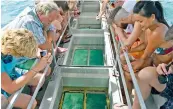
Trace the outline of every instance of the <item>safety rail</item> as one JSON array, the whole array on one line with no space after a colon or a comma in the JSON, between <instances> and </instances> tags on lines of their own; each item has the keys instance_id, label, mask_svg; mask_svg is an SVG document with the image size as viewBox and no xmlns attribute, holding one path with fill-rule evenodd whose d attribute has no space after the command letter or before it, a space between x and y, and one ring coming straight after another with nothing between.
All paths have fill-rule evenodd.
<instances>
[{"instance_id":1,"label":"safety rail","mask_svg":"<svg viewBox=\"0 0 173 109\"><path fill-rule=\"evenodd\" d=\"M33 104L37 94L41 86L42 80L43 82L43 79L45 76L48 70L49 66L50 65L47 65L41 78L37 86L31 99L28 105L27 109L31 109L32 108L32 104ZM65 27L65 28L62 33L57 43L55 48L57 48L59 45L62 38L63 37L68 25L70 24L70 22L71 16L68 20L68 22L66 26ZM54 62L58 61L56 60L56 56L55 57L56 53L54 53L54 49L52 52L53 52L54 61L55 59L56 61ZM56 63L55 62L55 66L56 66Z\"/></svg>"},{"instance_id":2,"label":"safety rail","mask_svg":"<svg viewBox=\"0 0 173 109\"><path fill-rule=\"evenodd\" d=\"M114 33L112 31L112 28L110 28L111 30L111 34L112 32L111 36L112 36L113 44L115 48L116 56L116 62L118 63L121 77L122 79L122 83L124 88L126 100L127 100L128 108L131 109L132 109L132 107L129 94L128 92L126 83L124 75L124 71L123 71L121 62L119 54L118 47L117 48L118 45L114 37Z\"/></svg>"},{"instance_id":3,"label":"safety rail","mask_svg":"<svg viewBox=\"0 0 173 109\"><path fill-rule=\"evenodd\" d=\"M116 56L116 61L118 62L121 78L122 76L122 81L125 92L125 94L128 106L129 109L132 109L132 104L130 100L130 97L128 92L127 87L125 80L124 73L121 62L119 53L120 47L120 46L124 46L120 38L118 43L117 40L116 42L114 35L115 37L114 32L112 27L110 24L109 28L110 26L110 30L113 42L115 48ZM146 106L141 93L139 86L137 83L137 82L133 69L128 56L128 52L127 51L123 51L124 57L125 55L125 61L126 59L127 65L130 73L131 79L132 77L132 82L133 82L136 93L141 107L141 109L146 109ZM105 16L107 21L108 17L107 15L110 14L108 10L111 8L108 4L107 7L105 11Z\"/></svg>"},{"instance_id":4,"label":"safety rail","mask_svg":"<svg viewBox=\"0 0 173 109\"><path fill-rule=\"evenodd\" d=\"M66 30L69 24L70 27L70 24L71 16L68 20L67 24L64 29L60 37L59 38L58 42L56 43L55 48L52 43L52 48L58 49L57 48L59 45L62 39L62 37L63 37ZM52 50L53 60L54 58L54 64L58 63L57 62L56 57L56 52L55 54L54 50Z\"/></svg>"},{"instance_id":5,"label":"safety rail","mask_svg":"<svg viewBox=\"0 0 173 109\"><path fill-rule=\"evenodd\" d=\"M121 75L124 88L125 92L125 97L126 95L127 102L129 109L132 109L132 105L130 99L130 97L128 93L127 86L125 80L124 74L121 63L118 48L120 48L116 46L119 44L121 44L121 46L123 46L121 42L119 43L118 44L114 38L114 33L112 29L112 27L110 27L112 37L116 53L116 59L119 66L120 71L120 75ZM134 86L135 89L142 109L146 109L146 107L140 91L139 87L137 83L137 81L135 77L134 72L131 65L127 52L124 52L125 60L126 58L127 63ZM46 72L47 72L50 65L49 63L46 67L40 80L29 103L27 109L31 109L32 105L34 102L36 96L41 86L41 84L43 80L44 76L45 78ZM62 38L63 37L66 30L68 26L69 24L70 26L70 22L71 16L68 20L68 22L63 31L56 45L56 47L54 47L52 44L52 52L54 64L56 65L57 62L54 50L54 48L57 48L59 45ZM8 106L7 109L12 109L15 102L17 98L24 88L23 86L22 88L15 93L14 96ZM38 59L37 60L38 62Z\"/></svg>"},{"instance_id":6,"label":"safety rail","mask_svg":"<svg viewBox=\"0 0 173 109\"><path fill-rule=\"evenodd\" d=\"M113 30L113 29L110 25L110 29L112 37L114 44L115 49L117 58L115 59L117 59L120 70L121 78L122 76L122 81L124 86L125 94L129 109L133 108L132 107L132 105L129 98L129 94L127 90L127 87L125 81L124 72L122 68L122 65L120 60L119 51L117 51L121 48L120 47L116 47L120 44L122 46L123 46L123 42L122 44L121 40L119 40L119 43L117 43L114 37L115 36ZM131 79L132 77L132 82L133 82L136 93L141 107L141 109L146 109L146 106L141 93L139 86L137 83L137 82L133 69L128 56L128 52L127 51L123 51L124 57L125 55L125 59L127 63L127 65L130 73Z\"/></svg>"},{"instance_id":7,"label":"safety rail","mask_svg":"<svg viewBox=\"0 0 173 109\"><path fill-rule=\"evenodd\" d=\"M33 104L38 92L41 87L41 84L44 79L45 76L47 72L50 65L51 64L47 64L47 65L44 71L42 76L41 77L37 86L31 99L27 107L27 109L31 109L32 108L32 104ZM52 52L54 64L56 65L57 60L56 59L56 55L55 57L56 53L54 52L54 48L56 49L59 45L63 36L64 36L64 34L68 26L69 24L70 26L70 22L71 16L68 20L68 22L63 31L55 47L53 46L53 42L52 45ZM15 102L18 97L21 93L25 86L23 87L17 91L14 95L12 99L7 107L7 109L12 109ZM36 60L33 65L33 66L37 63L39 59L36 59Z\"/></svg>"},{"instance_id":8,"label":"safety rail","mask_svg":"<svg viewBox=\"0 0 173 109\"><path fill-rule=\"evenodd\" d=\"M12 109L15 102L19 95L23 90L25 86L22 87L22 88L15 93L14 94L14 95L9 104L7 107L7 109ZM39 59L36 59L34 63L31 68L34 66L35 66Z\"/></svg>"}]
</instances>

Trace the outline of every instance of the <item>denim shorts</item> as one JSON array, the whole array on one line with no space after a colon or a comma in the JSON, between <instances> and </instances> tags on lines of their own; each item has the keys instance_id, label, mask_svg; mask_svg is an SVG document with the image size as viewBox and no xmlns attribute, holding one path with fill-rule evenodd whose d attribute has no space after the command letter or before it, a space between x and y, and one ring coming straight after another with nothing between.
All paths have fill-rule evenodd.
<instances>
[{"instance_id":1,"label":"denim shorts","mask_svg":"<svg viewBox=\"0 0 173 109\"><path fill-rule=\"evenodd\" d=\"M173 109L173 74L169 74L171 75L168 75L168 80L169 80L166 84L166 88L161 92L159 92L155 89L153 87L151 93L154 94L158 94L163 97L168 99L167 103L166 101L164 105L159 108L162 109Z\"/></svg>"},{"instance_id":2,"label":"denim shorts","mask_svg":"<svg viewBox=\"0 0 173 109\"><path fill-rule=\"evenodd\" d=\"M169 99L168 101L164 103L164 105L159 108L161 109L173 109L173 99Z\"/></svg>"}]
</instances>

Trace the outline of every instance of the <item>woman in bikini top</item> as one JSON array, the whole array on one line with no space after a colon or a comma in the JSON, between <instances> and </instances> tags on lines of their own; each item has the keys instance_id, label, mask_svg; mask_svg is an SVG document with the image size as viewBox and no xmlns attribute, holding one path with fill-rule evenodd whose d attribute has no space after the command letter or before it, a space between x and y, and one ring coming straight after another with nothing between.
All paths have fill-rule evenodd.
<instances>
[{"instance_id":1,"label":"woman in bikini top","mask_svg":"<svg viewBox=\"0 0 173 109\"><path fill-rule=\"evenodd\" d=\"M152 59L153 59L152 63L156 66L161 63L167 63L171 62L173 55L173 26L170 28L169 29L167 33L165 38L165 42L162 44L161 45L161 46L157 48L153 54Z\"/></svg>"}]
</instances>

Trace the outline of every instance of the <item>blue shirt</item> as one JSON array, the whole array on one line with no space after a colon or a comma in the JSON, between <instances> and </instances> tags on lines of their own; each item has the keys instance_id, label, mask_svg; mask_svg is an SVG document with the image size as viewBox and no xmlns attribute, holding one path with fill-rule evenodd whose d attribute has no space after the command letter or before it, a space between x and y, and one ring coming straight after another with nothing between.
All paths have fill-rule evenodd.
<instances>
[{"instance_id":1,"label":"blue shirt","mask_svg":"<svg viewBox=\"0 0 173 109\"><path fill-rule=\"evenodd\" d=\"M7 29L11 29L22 28L26 28L26 29L31 31L33 33L36 40L39 45L45 43L46 39L46 38L43 34L43 25L38 17L36 13L35 8L28 7L24 9L24 11L19 14L11 23L7 25L8 26L4 28ZM54 27L51 25L49 28L49 30L54 30Z\"/></svg>"},{"instance_id":2,"label":"blue shirt","mask_svg":"<svg viewBox=\"0 0 173 109\"><path fill-rule=\"evenodd\" d=\"M4 57L1 57L1 74L4 73L5 73L13 80L17 79L18 78L24 74L25 73L27 72L18 72L15 70L15 66L24 62L28 60L28 58L24 57L18 57L20 58L12 57L12 61L8 63L4 63L3 59L2 58ZM2 93L5 97L9 97L11 95L9 94L1 88L1 95Z\"/></svg>"}]
</instances>

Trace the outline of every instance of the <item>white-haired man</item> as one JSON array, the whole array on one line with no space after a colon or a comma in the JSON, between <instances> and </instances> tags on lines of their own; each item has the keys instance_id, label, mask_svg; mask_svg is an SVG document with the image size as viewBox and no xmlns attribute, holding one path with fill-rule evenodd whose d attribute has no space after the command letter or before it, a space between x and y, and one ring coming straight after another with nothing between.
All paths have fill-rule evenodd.
<instances>
[{"instance_id":1,"label":"white-haired man","mask_svg":"<svg viewBox=\"0 0 173 109\"><path fill-rule=\"evenodd\" d=\"M32 8L28 7L7 26L6 29L7 29L25 28L31 31L33 33L36 40L38 44L40 49L44 50L48 50L51 51L52 44L51 46L51 44L54 33L54 27L50 24L55 20L60 20L58 21L62 22L62 17L60 14L59 8L55 3L51 2L41 2L36 5L36 6Z\"/></svg>"}]
</instances>

